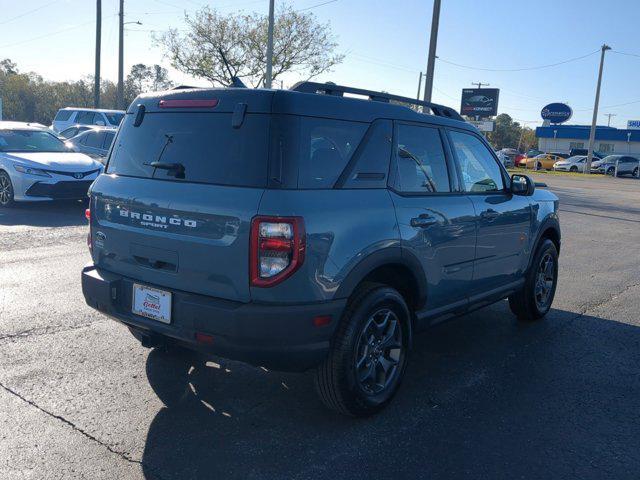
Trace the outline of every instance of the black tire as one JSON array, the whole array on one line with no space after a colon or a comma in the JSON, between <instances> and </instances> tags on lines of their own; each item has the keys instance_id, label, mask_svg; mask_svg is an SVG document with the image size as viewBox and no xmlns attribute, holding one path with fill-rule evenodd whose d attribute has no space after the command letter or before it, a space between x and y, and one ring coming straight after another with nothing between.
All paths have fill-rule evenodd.
<instances>
[{"instance_id":1,"label":"black tire","mask_svg":"<svg viewBox=\"0 0 640 480\"><path fill-rule=\"evenodd\" d=\"M634 177L638 177L639 169L637 166L633 171L632 173Z\"/></svg>"},{"instance_id":2,"label":"black tire","mask_svg":"<svg viewBox=\"0 0 640 480\"><path fill-rule=\"evenodd\" d=\"M555 245L550 239L544 239L538 247L528 272L525 279L525 283L521 290L513 294L509 298L509 305L511 310L520 321L525 321L529 322L537 320L545 316L549 310L553 302L557 286L558 270L558 253ZM550 274L545 274L544 288L540 283L542 274L547 271L542 262L547 259L552 262L553 270ZM550 286L547 280L548 276L552 282ZM540 270L544 268L544 272Z\"/></svg>"},{"instance_id":3,"label":"black tire","mask_svg":"<svg viewBox=\"0 0 640 480\"><path fill-rule=\"evenodd\" d=\"M578 172L578 168L577 166L574 166L570 167L570 172Z\"/></svg>"},{"instance_id":4,"label":"black tire","mask_svg":"<svg viewBox=\"0 0 640 480\"><path fill-rule=\"evenodd\" d=\"M615 169L616 168L613 167L609 168L606 172L607 175L614 176L615 174Z\"/></svg>"},{"instance_id":5,"label":"black tire","mask_svg":"<svg viewBox=\"0 0 640 480\"><path fill-rule=\"evenodd\" d=\"M369 283L359 287L347 306L333 340L327 357L317 369L315 379L316 388L323 403L329 408L342 414L359 417L370 416L382 410L391 400L399 387L406 368L412 337L410 312L403 297L394 289L384 285ZM371 332L379 332L382 338L393 339L378 341Z\"/></svg>"},{"instance_id":6,"label":"black tire","mask_svg":"<svg viewBox=\"0 0 640 480\"><path fill-rule=\"evenodd\" d=\"M538 162L540 163L537 163L536 168L536 170L542 170L543 168L542 163Z\"/></svg>"},{"instance_id":7,"label":"black tire","mask_svg":"<svg viewBox=\"0 0 640 480\"><path fill-rule=\"evenodd\" d=\"M8 174L4 171L0 171L0 208L5 207L3 208L11 207L14 203L14 192L11 180Z\"/></svg>"}]
</instances>

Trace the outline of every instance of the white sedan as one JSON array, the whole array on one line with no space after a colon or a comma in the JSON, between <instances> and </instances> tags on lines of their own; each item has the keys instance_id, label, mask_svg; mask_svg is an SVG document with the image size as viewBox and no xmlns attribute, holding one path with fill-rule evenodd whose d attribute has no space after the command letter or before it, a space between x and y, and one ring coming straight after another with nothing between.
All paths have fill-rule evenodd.
<instances>
[{"instance_id":1,"label":"white sedan","mask_svg":"<svg viewBox=\"0 0 640 480\"><path fill-rule=\"evenodd\" d=\"M555 171L560 171L579 172L583 173L585 166L587 157L580 155L576 155L560 161L556 162L553 167Z\"/></svg>"},{"instance_id":2,"label":"white sedan","mask_svg":"<svg viewBox=\"0 0 640 480\"><path fill-rule=\"evenodd\" d=\"M23 123L13 122L0 122L0 207L8 207L15 201L42 201L60 199L79 199L86 198L88 188L103 170L101 163L84 154L74 152L53 134L40 128Z\"/></svg>"}]
</instances>

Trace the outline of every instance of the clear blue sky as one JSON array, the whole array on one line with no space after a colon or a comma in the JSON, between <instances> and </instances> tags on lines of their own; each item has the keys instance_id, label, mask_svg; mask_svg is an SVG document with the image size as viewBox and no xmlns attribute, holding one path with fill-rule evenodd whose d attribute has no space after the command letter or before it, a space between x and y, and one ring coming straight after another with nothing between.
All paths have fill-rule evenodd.
<instances>
[{"instance_id":1,"label":"clear blue sky","mask_svg":"<svg viewBox=\"0 0 640 480\"><path fill-rule=\"evenodd\" d=\"M523 71L487 71L454 66L444 61L485 69L514 69L550 64L594 52L605 42L616 51L640 55L637 32L640 15L640 2L633 0L540 0L533 2L506 0L443 0L438 47L439 60L436 65L434 100L459 108L460 89L480 80L501 89L499 110L533 126L538 124L540 108L551 101L567 101L575 111L571 123L590 123L599 57L595 54L581 60L546 69ZM310 9L322 22L329 22L346 57L344 63L319 79L412 96L416 95L419 70L425 70L432 8L432 0L339 0ZM95 0L0 0L0 58L12 58L22 71L36 71L50 80L74 79L93 72ZM151 31L183 26L183 11L193 11L206 3L224 13L241 10L267 12L268 0L125 0L126 21L140 20L144 26L128 25L125 40L125 71L134 63L159 63L169 68L167 60L151 45ZM640 57L609 52L606 57L599 123L606 124L605 113L616 113L611 125L623 127L628 119L640 119ZM103 76L115 80L117 73L117 18L118 0L103 0ZM295 0L289 3L300 9L312 7L328 0ZM206 81L192 79L171 70L172 79L206 86ZM285 86L294 82L297 78L286 78Z\"/></svg>"}]
</instances>

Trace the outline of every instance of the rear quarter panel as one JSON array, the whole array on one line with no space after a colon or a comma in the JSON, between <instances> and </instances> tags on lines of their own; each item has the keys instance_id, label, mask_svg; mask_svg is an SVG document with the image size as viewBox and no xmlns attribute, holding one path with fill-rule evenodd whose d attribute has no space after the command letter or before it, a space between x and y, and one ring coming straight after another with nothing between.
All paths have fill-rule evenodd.
<instances>
[{"instance_id":1,"label":"rear quarter panel","mask_svg":"<svg viewBox=\"0 0 640 480\"><path fill-rule=\"evenodd\" d=\"M251 296L254 301L286 303L302 303L326 301L334 298L339 286L352 269L371 254L382 249L400 246L399 233L394 208L388 192L383 189L335 190L265 190L259 209L259 215L282 216L300 216L304 218L306 234L306 258L300 269L282 283L268 288L251 287Z\"/></svg>"}]
</instances>

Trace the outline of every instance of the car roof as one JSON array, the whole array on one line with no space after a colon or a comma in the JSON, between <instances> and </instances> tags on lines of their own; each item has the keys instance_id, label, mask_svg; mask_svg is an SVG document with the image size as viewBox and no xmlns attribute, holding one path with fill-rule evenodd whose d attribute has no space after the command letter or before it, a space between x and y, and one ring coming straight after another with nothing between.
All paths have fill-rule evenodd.
<instances>
[{"instance_id":1,"label":"car roof","mask_svg":"<svg viewBox=\"0 0 640 480\"><path fill-rule=\"evenodd\" d=\"M68 110L89 111L105 113L125 113L125 111L124 110L102 109L98 109L82 107L65 107L60 109L61 110Z\"/></svg>"},{"instance_id":2,"label":"car roof","mask_svg":"<svg viewBox=\"0 0 640 480\"><path fill-rule=\"evenodd\" d=\"M377 119L388 119L455 127L477 132L474 126L464 121L428 114L424 114L400 104L345 96L284 90L237 88L182 88L172 90L143 94L132 102L127 112L131 114L137 112L139 105L143 105L146 112L159 112L167 110L160 107L160 100L180 100L217 99L219 103L214 107L217 112L233 113L237 104L246 104L246 113L266 113L318 117L369 123ZM211 111L211 107L204 108L189 108L190 112Z\"/></svg>"},{"instance_id":3,"label":"car roof","mask_svg":"<svg viewBox=\"0 0 640 480\"><path fill-rule=\"evenodd\" d=\"M6 121L0 121L0 130L16 130L14 129L27 130L42 131L43 129L48 131L48 127L44 125L38 123L28 122Z\"/></svg>"},{"instance_id":4,"label":"car roof","mask_svg":"<svg viewBox=\"0 0 640 480\"><path fill-rule=\"evenodd\" d=\"M82 128L87 131L92 130L111 130L116 132L117 128L111 126L93 125L91 125L75 124L67 127L62 130L63 131L74 128Z\"/></svg>"}]
</instances>

